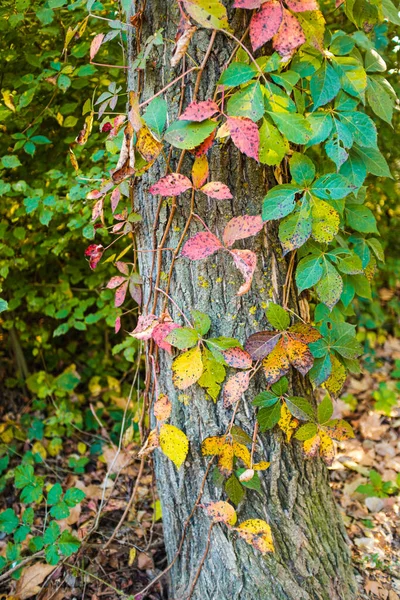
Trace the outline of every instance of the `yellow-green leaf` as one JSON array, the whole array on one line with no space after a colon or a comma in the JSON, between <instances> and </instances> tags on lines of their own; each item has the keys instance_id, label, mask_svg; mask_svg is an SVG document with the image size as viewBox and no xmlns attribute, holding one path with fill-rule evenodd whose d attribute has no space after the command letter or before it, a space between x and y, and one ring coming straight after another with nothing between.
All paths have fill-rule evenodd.
<instances>
[{"instance_id":1,"label":"yellow-green leaf","mask_svg":"<svg viewBox=\"0 0 400 600\"><path fill-rule=\"evenodd\" d=\"M189 350L176 358L172 365L173 375L173 384L179 389L183 390L189 387L198 381L203 372L203 365L200 348L197 346Z\"/></svg>"},{"instance_id":2,"label":"yellow-green leaf","mask_svg":"<svg viewBox=\"0 0 400 600\"><path fill-rule=\"evenodd\" d=\"M326 243L332 241L339 229L340 217L337 211L328 203L322 200L315 200L312 205L311 209L312 221L312 235L317 242Z\"/></svg>"},{"instance_id":3,"label":"yellow-green leaf","mask_svg":"<svg viewBox=\"0 0 400 600\"><path fill-rule=\"evenodd\" d=\"M188 14L199 24L206 28L230 30L226 9L219 0L183 0L184 7Z\"/></svg>"}]
</instances>

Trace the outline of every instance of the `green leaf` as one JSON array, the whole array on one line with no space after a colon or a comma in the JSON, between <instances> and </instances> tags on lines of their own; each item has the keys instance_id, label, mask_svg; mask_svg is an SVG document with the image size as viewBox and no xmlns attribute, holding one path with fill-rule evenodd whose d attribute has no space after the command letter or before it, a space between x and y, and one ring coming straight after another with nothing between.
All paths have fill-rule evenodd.
<instances>
[{"instance_id":1,"label":"green leaf","mask_svg":"<svg viewBox=\"0 0 400 600\"><path fill-rule=\"evenodd\" d=\"M388 165L385 159L379 150L375 148L365 148L355 147L355 151L358 156L362 159L365 165L368 172L374 175L379 176L388 177L393 178Z\"/></svg>"},{"instance_id":2,"label":"green leaf","mask_svg":"<svg viewBox=\"0 0 400 600\"><path fill-rule=\"evenodd\" d=\"M317 179L311 188L312 194L322 199L342 199L356 190L355 186L348 182L346 178L339 174L334 173L330 173Z\"/></svg>"},{"instance_id":3,"label":"green leaf","mask_svg":"<svg viewBox=\"0 0 400 600\"><path fill-rule=\"evenodd\" d=\"M17 489L21 489L35 482L34 470L32 466L28 464L23 464L18 466L15 470L14 475L14 484Z\"/></svg>"},{"instance_id":4,"label":"green leaf","mask_svg":"<svg viewBox=\"0 0 400 600\"><path fill-rule=\"evenodd\" d=\"M363 113L355 111L350 113L344 112L340 112L340 119L348 128L352 134L355 142L360 146L367 147L376 147L377 143L377 132L375 124L369 116Z\"/></svg>"},{"instance_id":5,"label":"green leaf","mask_svg":"<svg viewBox=\"0 0 400 600\"><path fill-rule=\"evenodd\" d=\"M315 166L311 159L304 155L298 152L294 152L289 162L289 166L291 175L297 184L303 187L309 187L314 180L316 171Z\"/></svg>"},{"instance_id":6,"label":"green leaf","mask_svg":"<svg viewBox=\"0 0 400 600\"><path fill-rule=\"evenodd\" d=\"M57 520L59 520L64 519L68 517L70 513L70 509L64 501L62 501L53 505L50 510L50 515L56 519Z\"/></svg>"},{"instance_id":7,"label":"green leaf","mask_svg":"<svg viewBox=\"0 0 400 600\"><path fill-rule=\"evenodd\" d=\"M201 144L214 130L217 126L217 122L209 119L201 122L194 122L182 120L174 122L165 132L164 139L173 146L182 149L192 149Z\"/></svg>"},{"instance_id":8,"label":"green leaf","mask_svg":"<svg viewBox=\"0 0 400 600\"><path fill-rule=\"evenodd\" d=\"M290 325L290 319L289 315L286 310L280 306L270 301L266 310L266 316L270 324L276 329L280 331L285 331Z\"/></svg>"},{"instance_id":9,"label":"green leaf","mask_svg":"<svg viewBox=\"0 0 400 600\"><path fill-rule=\"evenodd\" d=\"M354 39L347 35L343 34L343 32L339 32L332 36L332 40L329 47L329 51L336 56L345 55L350 53L354 47L355 43Z\"/></svg>"},{"instance_id":10,"label":"green leaf","mask_svg":"<svg viewBox=\"0 0 400 600\"><path fill-rule=\"evenodd\" d=\"M346 203L346 219L349 226L356 231L363 233L379 233L376 224L376 220L374 215L370 209L363 205L357 204Z\"/></svg>"},{"instance_id":11,"label":"green leaf","mask_svg":"<svg viewBox=\"0 0 400 600\"><path fill-rule=\"evenodd\" d=\"M194 329L187 327L183 327L172 330L166 337L165 340L172 345L182 350L187 348L191 348L197 344L199 339L198 332Z\"/></svg>"},{"instance_id":12,"label":"green leaf","mask_svg":"<svg viewBox=\"0 0 400 600\"><path fill-rule=\"evenodd\" d=\"M281 377L276 383L271 386L271 389L273 393L279 396L281 396L287 393L289 385L288 379L285 377Z\"/></svg>"},{"instance_id":13,"label":"green leaf","mask_svg":"<svg viewBox=\"0 0 400 600\"><path fill-rule=\"evenodd\" d=\"M254 406L263 407L270 407L277 403L279 399L279 398L276 394L270 391L263 391L258 394L254 399L252 403Z\"/></svg>"},{"instance_id":14,"label":"green leaf","mask_svg":"<svg viewBox=\"0 0 400 600\"><path fill-rule=\"evenodd\" d=\"M72 535L68 530L64 530L58 540L57 544L62 555L68 557L75 553L79 550L81 543L78 538Z\"/></svg>"},{"instance_id":15,"label":"green leaf","mask_svg":"<svg viewBox=\"0 0 400 600\"><path fill-rule=\"evenodd\" d=\"M385 72L387 68L386 63L380 55L376 50L372 48L373 49L367 49L364 59L365 67L367 73Z\"/></svg>"},{"instance_id":16,"label":"green leaf","mask_svg":"<svg viewBox=\"0 0 400 600\"><path fill-rule=\"evenodd\" d=\"M341 89L341 85L339 76L333 67L325 60L320 69L313 74L310 80L310 90L314 106L313 107L314 111L321 106L325 105L335 97Z\"/></svg>"},{"instance_id":17,"label":"green leaf","mask_svg":"<svg viewBox=\"0 0 400 600\"><path fill-rule=\"evenodd\" d=\"M14 534L14 539L15 543L22 543L26 538L29 533L30 533L31 529L30 527L26 525L21 525L23 526L18 527Z\"/></svg>"},{"instance_id":18,"label":"green leaf","mask_svg":"<svg viewBox=\"0 0 400 600\"><path fill-rule=\"evenodd\" d=\"M369 238L365 241L370 247L374 253L377 259L378 260L384 262L385 259L384 252L381 242L375 238Z\"/></svg>"},{"instance_id":19,"label":"green leaf","mask_svg":"<svg viewBox=\"0 0 400 600\"><path fill-rule=\"evenodd\" d=\"M307 121L311 128L311 137L306 146L307 147L318 144L326 140L329 136L332 130L333 124L333 119L330 113L320 111L322 112L313 113L307 116Z\"/></svg>"},{"instance_id":20,"label":"green leaf","mask_svg":"<svg viewBox=\"0 0 400 600\"><path fill-rule=\"evenodd\" d=\"M1 298L0 299L0 313L4 311L8 310L8 302L5 300Z\"/></svg>"},{"instance_id":21,"label":"green leaf","mask_svg":"<svg viewBox=\"0 0 400 600\"><path fill-rule=\"evenodd\" d=\"M323 424L330 420L332 416L333 412L333 405L331 399L327 393L317 408L317 415L318 423Z\"/></svg>"},{"instance_id":22,"label":"green leaf","mask_svg":"<svg viewBox=\"0 0 400 600\"><path fill-rule=\"evenodd\" d=\"M382 0L382 10L383 16L391 22L397 25L400 25L399 9L394 4L391 0Z\"/></svg>"},{"instance_id":23,"label":"green leaf","mask_svg":"<svg viewBox=\"0 0 400 600\"><path fill-rule=\"evenodd\" d=\"M362 263L360 257L356 255L351 255L353 256L348 256L340 260L338 265L338 269L343 273L348 274L357 274L363 272L363 268Z\"/></svg>"},{"instance_id":24,"label":"green leaf","mask_svg":"<svg viewBox=\"0 0 400 600\"><path fill-rule=\"evenodd\" d=\"M307 241L311 234L312 226L310 207L308 199L303 198L301 205L296 207L295 211L281 221L279 228L279 237L285 254L290 251L299 248Z\"/></svg>"},{"instance_id":25,"label":"green leaf","mask_svg":"<svg viewBox=\"0 0 400 600\"><path fill-rule=\"evenodd\" d=\"M315 289L320 301L327 305L331 309L339 300L343 290L343 282L341 277L334 267L324 258L324 266L323 264L324 273L321 279L317 284Z\"/></svg>"},{"instance_id":26,"label":"green leaf","mask_svg":"<svg viewBox=\"0 0 400 600\"><path fill-rule=\"evenodd\" d=\"M47 501L49 505L53 505L58 503L61 499L61 497L63 493L62 487L60 483L55 483L51 488L48 493L47 497Z\"/></svg>"},{"instance_id":27,"label":"green leaf","mask_svg":"<svg viewBox=\"0 0 400 600\"><path fill-rule=\"evenodd\" d=\"M311 127L305 117L296 113L276 113L268 111L268 113L271 117L277 126L279 131L291 142L304 145L311 139Z\"/></svg>"},{"instance_id":28,"label":"green leaf","mask_svg":"<svg viewBox=\"0 0 400 600\"><path fill-rule=\"evenodd\" d=\"M357 59L350 57L335 57L333 61L333 66L340 78L342 89L350 95L362 98L367 85L367 76L364 69Z\"/></svg>"},{"instance_id":29,"label":"green leaf","mask_svg":"<svg viewBox=\"0 0 400 600\"><path fill-rule=\"evenodd\" d=\"M263 96L259 82L254 82L239 90L229 98L227 105L227 112L228 116L246 117L255 122L259 121L262 117L264 113L264 103Z\"/></svg>"},{"instance_id":30,"label":"green leaf","mask_svg":"<svg viewBox=\"0 0 400 600\"><path fill-rule=\"evenodd\" d=\"M265 431L273 428L278 422L280 418L281 410L281 403L277 402L271 406L262 408L258 410L257 416L257 420L259 424L261 431Z\"/></svg>"},{"instance_id":31,"label":"green leaf","mask_svg":"<svg viewBox=\"0 0 400 600\"><path fill-rule=\"evenodd\" d=\"M227 480L225 484L225 491L230 501L236 506L241 502L245 495L245 491L235 474L232 474Z\"/></svg>"},{"instance_id":32,"label":"green leaf","mask_svg":"<svg viewBox=\"0 0 400 600\"><path fill-rule=\"evenodd\" d=\"M240 482L243 487L249 489L254 490L260 493L262 493L261 485L261 481L258 473L254 472L253 478L248 481L246 481ZM236 471L236 474L239 478L241 474L247 470L246 468L241 468Z\"/></svg>"},{"instance_id":33,"label":"green leaf","mask_svg":"<svg viewBox=\"0 0 400 600\"><path fill-rule=\"evenodd\" d=\"M157 136L161 138L166 122L167 116L167 101L160 97L156 97L148 105L146 110L143 115L143 118L147 125Z\"/></svg>"},{"instance_id":34,"label":"green leaf","mask_svg":"<svg viewBox=\"0 0 400 600\"><path fill-rule=\"evenodd\" d=\"M367 101L374 113L383 120L390 124L392 120L395 103L395 99L386 88L384 83L386 80L378 76L373 77L368 77L366 96Z\"/></svg>"},{"instance_id":35,"label":"green leaf","mask_svg":"<svg viewBox=\"0 0 400 600\"><path fill-rule=\"evenodd\" d=\"M311 255L303 258L299 261L296 271L296 284L299 292L312 287L319 282L324 272L323 265L323 260L320 255L315 255Z\"/></svg>"},{"instance_id":36,"label":"green leaf","mask_svg":"<svg viewBox=\"0 0 400 600\"><path fill-rule=\"evenodd\" d=\"M281 135L276 127L266 119L264 119L259 130L260 141L259 148L259 159L260 163L269 165L271 166L280 164L284 157L289 152L289 145L286 139Z\"/></svg>"},{"instance_id":37,"label":"green leaf","mask_svg":"<svg viewBox=\"0 0 400 600\"><path fill-rule=\"evenodd\" d=\"M356 154L352 151L351 151L348 158L344 164L340 168L339 173L345 177L348 181L350 185L353 185L357 189L361 187L367 175L367 170L363 160Z\"/></svg>"},{"instance_id":38,"label":"green leaf","mask_svg":"<svg viewBox=\"0 0 400 600\"><path fill-rule=\"evenodd\" d=\"M1 158L1 162L3 167L6 168L15 168L22 165L18 157L14 155L6 155Z\"/></svg>"},{"instance_id":39,"label":"green leaf","mask_svg":"<svg viewBox=\"0 0 400 600\"><path fill-rule=\"evenodd\" d=\"M301 441L305 441L309 439L310 439L316 435L318 430L316 424L311 422L303 425L298 429L294 435L295 438Z\"/></svg>"},{"instance_id":40,"label":"green leaf","mask_svg":"<svg viewBox=\"0 0 400 600\"><path fill-rule=\"evenodd\" d=\"M191 314L193 318L193 322L195 330L201 335L206 335L209 330L211 326L211 321L208 315L199 311L192 309Z\"/></svg>"},{"instance_id":41,"label":"green leaf","mask_svg":"<svg viewBox=\"0 0 400 600\"><path fill-rule=\"evenodd\" d=\"M9 508L4 511L0 513L0 531L10 535L19 525L19 520L14 510Z\"/></svg>"},{"instance_id":42,"label":"green leaf","mask_svg":"<svg viewBox=\"0 0 400 600\"><path fill-rule=\"evenodd\" d=\"M263 200L262 209L262 219L266 221L283 218L292 212L295 207L295 195L301 191L301 188L292 184L284 184L276 186L269 191Z\"/></svg>"},{"instance_id":43,"label":"green leaf","mask_svg":"<svg viewBox=\"0 0 400 600\"><path fill-rule=\"evenodd\" d=\"M31 485L27 485L22 491L20 497L21 502L25 503L29 503L38 502L42 499L43 495L43 485L39 480Z\"/></svg>"},{"instance_id":44,"label":"green leaf","mask_svg":"<svg viewBox=\"0 0 400 600\"><path fill-rule=\"evenodd\" d=\"M197 383L206 390L215 403L220 393L221 383L225 380L226 372L224 365L208 350L204 348L202 355L203 371L201 376L198 380Z\"/></svg>"},{"instance_id":45,"label":"green leaf","mask_svg":"<svg viewBox=\"0 0 400 600\"><path fill-rule=\"evenodd\" d=\"M22 520L23 524L28 525L32 525L34 520L34 511L32 507L28 507L24 512L22 516Z\"/></svg>"},{"instance_id":46,"label":"green leaf","mask_svg":"<svg viewBox=\"0 0 400 600\"><path fill-rule=\"evenodd\" d=\"M289 410L294 417L298 419L307 421L314 418L314 410L310 402L302 397L292 396L285 399L286 404Z\"/></svg>"},{"instance_id":47,"label":"green leaf","mask_svg":"<svg viewBox=\"0 0 400 600\"><path fill-rule=\"evenodd\" d=\"M232 87L236 87L249 81L254 78L257 73L257 71L253 65L249 65L245 63L235 62L230 64L226 70L224 70L222 74L218 83L221 85Z\"/></svg>"},{"instance_id":48,"label":"green leaf","mask_svg":"<svg viewBox=\"0 0 400 600\"><path fill-rule=\"evenodd\" d=\"M37 135L30 138L30 140L36 144L40 145L51 144L52 142L45 136L41 135Z\"/></svg>"}]
</instances>

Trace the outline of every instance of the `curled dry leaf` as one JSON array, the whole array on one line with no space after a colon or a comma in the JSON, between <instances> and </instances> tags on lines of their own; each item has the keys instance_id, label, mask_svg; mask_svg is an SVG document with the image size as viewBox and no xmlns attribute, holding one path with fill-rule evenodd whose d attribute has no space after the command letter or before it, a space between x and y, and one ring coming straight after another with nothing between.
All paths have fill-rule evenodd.
<instances>
[{"instance_id":1,"label":"curled dry leaf","mask_svg":"<svg viewBox=\"0 0 400 600\"><path fill-rule=\"evenodd\" d=\"M254 476L255 472L254 469L247 469L242 473L240 474L239 479L240 482L247 482L251 480Z\"/></svg>"},{"instance_id":2,"label":"curled dry leaf","mask_svg":"<svg viewBox=\"0 0 400 600\"><path fill-rule=\"evenodd\" d=\"M238 402L244 392L248 389L250 378L250 374L249 370L244 372L240 372L228 378L227 382L225 383L223 393L223 397L224 407L228 408Z\"/></svg>"},{"instance_id":3,"label":"curled dry leaf","mask_svg":"<svg viewBox=\"0 0 400 600\"><path fill-rule=\"evenodd\" d=\"M209 118L219 111L218 105L212 100L204 100L206 101L194 102L190 103L179 118L181 120L186 120L200 122Z\"/></svg>"},{"instance_id":4,"label":"curled dry leaf","mask_svg":"<svg viewBox=\"0 0 400 600\"><path fill-rule=\"evenodd\" d=\"M220 522L231 525L235 524L237 520L237 516L234 507L227 502L223 501L219 501L217 502L213 502L202 504L201 507L205 509L209 517L215 522Z\"/></svg>"},{"instance_id":5,"label":"curled dry leaf","mask_svg":"<svg viewBox=\"0 0 400 600\"><path fill-rule=\"evenodd\" d=\"M192 187L192 183L188 177L179 173L172 173L162 178L156 183L149 188L149 192L154 195L158 194L162 196L175 196L180 194L186 191Z\"/></svg>"},{"instance_id":6,"label":"curled dry leaf","mask_svg":"<svg viewBox=\"0 0 400 600\"><path fill-rule=\"evenodd\" d=\"M257 262L257 255L253 252L249 250L234 250L230 251L231 256L232 255L235 265L239 270L242 274L245 279L245 281L240 287L237 293L238 296L241 296L247 293L250 289L251 285Z\"/></svg>"},{"instance_id":7,"label":"curled dry leaf","mask_svg":"<svg viewBox=\"0 0 400 600\"><path fill-rule=\"evenodd\" d=\"M149 455L160 445L159 442L158 433L156 429L150 431L149 435L145 443L138 453L138 457L141 458Z\"/></svg>"},{"instance_id":8,"label":"curled dry leaf","mask_svg":"<svg viewBox=\"0 0 400 600\"><path fill-rule=\"evenodd\" d=\"M252 120L246 117L228 117L226 123L230 135L234 144L241 152L257 161L259 160L259 148L260 140L258 127Z\"/></svg>"},{"instance_id":9,"label":"curled dry leaf","mask_svg":"<svg viewBox=\"0 0 400 600\"><path fill-rule=\"evenodd\" d=\"M167 395L161 394L158 398L154 404L153 411L157 421L165 421L170 417L172 409L172 404Z\"/></svg>"},{"instance_id":10,"label":"curled dry leaf","mask_svg":"<svg viewBox=\"0 0 400 600\"><path fill-rule=\"evenodd\" d=\"M223 233L223 239L225 246L229 247L232 246L235 241L248 238L248 237L256 235L263 227L264 223L260 215L255 216L247 215L232 218L227 224Z\"/></svg>"},{"instance_id":11,"label":"curled dry leaf","mask_svg":"<svg viewBox=\"0 0 400 600\"><path fill-rule=\"evenodd\" d=\"M181 255L192 260L199 260L207 257L213 254L223 247L222 243L220 241L216 236L209 232L205 231L206 232L200 232L196 234L185 243L182 249Z\"/></svg>"},{"instance_id":12,"label":"curled dry leaf","mask_svg":"<svg viewBox=\"0 0 400 600\"><path fill-rule=\"evenodd\" d=\"M115 169L112 174L112 178L113 182L118 184L127 178L131 177L134 173L135 160L133 144L133 128L130 122L128 123L124 131L124 136L121 148L119 159Z\"/></svg>"},{"instance_id":13,"label":"curled dry leaf","mask_svg":"<svg viewBox=\"0 0 400 600\"><path fill-rule=\"evenodd\" d=\"M75 141L77 144L82 146L85 145L88 140L89 137L92 130L94 118L94 115L93 110L85 119L84 126L76 138Z\"/></svg>"},{"instance_id":14,"label":"curled dry leaf","mask_svg":"<svg viewBox=\"0 0 400 600\"><path fill-rule=\"evenodd\" d=\"M234 198L233 197L228 187L228 186L220 182L210 182L201 187L200 191L204 193L208 196L213 198L222 200Z\"/></svg>"},{"instance_id":15,"label":"curled dry leaf","mask_svg":"<svg viewBox=\"0 0 400 600\"><path fill-rule=\"evenodd\" d=\"M158 317L152 314L146 315L140 315L138 319L137 326L129 335L137 339L143 340L147 340L152 337L153 331L159 322Z\"/></svg>"},{"instance_id":16,"label":"curled dry leaf","mask_svg":"<svg viewBox=\"0 0 400 600\"><path fill-rule=\"evenodd\" d=\"M31 566L23 568L21 575L17 583L16 589L16 593L18 600L25 600L34 596L37 596L41 590L40 586L49 574L53 572L56 566L42 563L36 563Z\"/></svg>"},{"instance_id":17,"label":"curled dry leaf","mask_svg":"<svg viewBox=\"0 0 400 600\"><path fill-rule=\"evenodd\" d=\"M179 63L185 54L192 38L194 34L198 27L193 26L188 19L183 19L182 17L175 41L176 43L174 47L173 52L171 59L171 66L176 67Z\"/></svg>"},{"instance_id":18,"label":"curled dry leaf","mask_svg":"<svg viewBox=\"0 0 400 600\"><path fill-rule=\"evenodd\" d=\"M88 247L85 251L85 256L89 258L89 265L92 270L94 270L101 259L102 256L104 251L104 247L102 245L92 244L88 246Z\"/></svg>"},{"instance_id":19,"label":"curled dry leaf","mask_svg":"<svg viewBox=\"0 0 400 600\"><path fill-rule=\"evenodd\" d=\"M250 39L253 50L256 50L262 46L274 36L278 31L283 19L283 11L281 3L278 1L272 0L261 5L261 9L253 15L250 24Z\"/></svg>"}]
</instances>

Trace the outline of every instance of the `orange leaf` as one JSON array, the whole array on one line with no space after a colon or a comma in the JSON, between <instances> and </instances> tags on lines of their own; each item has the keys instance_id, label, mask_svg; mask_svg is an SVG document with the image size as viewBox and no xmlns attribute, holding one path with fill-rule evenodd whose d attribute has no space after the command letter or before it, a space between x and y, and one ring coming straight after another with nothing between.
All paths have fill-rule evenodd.
<instances>
[{"instance_id":1,"label":"orange leaf","mask_svg":"<svg viewBox=\"0 0 400 600\"><path fill-rule=\"evenodd\" d=\"M209 172L209 167L208 160L206 155L203 155L196 158L193 165L192 170L192 179L194 187L198 189L206 182Z\"/></svg>"},{"instance_id":2,"label":"orange leaf","mask_svg":"<svg viewBox=\"0 0 400 600\"><path fill-rule=\"evenodd\" d=\"M250 372L248 371L237 373L229 378L225 384L223 394L224 407L227 408L238 402L244 392L248 389L249 383Z\"/></svg>"},{"instance_id":3,"label":"orange leaf","mask_svg":"<svg viewBox=\"0 0 400 600\"><path fill-rule=\"evenodd\" d=\"M314 359L307 345L300 341L294 339L289 336L284 336L284 341L285 347L287 354L288 359L291 365L297 369L302 375L306 375L313 365Z\"/></svg>"},{"instance_id":4,"label":"orange leaf","mask_svg":"<svg viewBox=\"0 0 400 600\"><path fill-rule=\"evenodd\" d=\"M297 340L307 344L316 341L322 337L319 331L310 325L305 323L297 323L288 329L291 337Z\"/></svg>"},{"instance_id":5,"label":"orange leaf","mask_svg":"<svg viewBox=\"0 0 400 600\"><path fill-rule=\"evenodd\" d=\"M146 125L142 125L141 129L137 133L137 138L136 147L139 152L147 162L152 162L157 158L161 151L163 147L162 143L157 140L150 130Z\"/></svg>"},{"instance_id":6,"label":"orange leaf","mask_svg":"<svg viewBox=\"0 0 400 600\"><path fill-rule=\"evenodd\" d=\"M222 522L230 525L234 525L237 520L237 516L234 507L227 502L223 501L216 502L211 502L200 506L204 507L209 517L211 517L214 522Z\"/></svg>"},{"instance_id":7,"label":"orange leaf","mask_svg":"<svg viewBox=\"0 0 400 600\"><path fill-rule=\"evenodd\" d=\"M156 401L154 405L153 411L157 421L163 421L169 418L172 410L172 404L167 395L161 394Z\"/></svg>"}]
</instances>

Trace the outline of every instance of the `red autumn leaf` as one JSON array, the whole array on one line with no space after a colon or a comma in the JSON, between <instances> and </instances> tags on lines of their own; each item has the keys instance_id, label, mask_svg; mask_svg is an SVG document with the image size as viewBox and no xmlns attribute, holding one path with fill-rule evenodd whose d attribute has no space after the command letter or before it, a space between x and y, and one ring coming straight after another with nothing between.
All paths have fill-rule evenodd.
<instances>
[{"instance_id":1,"label":"red autumn leaf","mask_svg":"<svg viewBox=\"0 0 400 600\"><path fill-rule=\"evenodd\" d=\"M257 262L257 257L255 253L249 250L232 250L230 252L233 258L235 265L240 271L245 279L245 281L239 289L237 293L238 296L241 296L248 292L251 286L252 281Z\"/></svg>"},{"instance_id":2,"label":"red autumn leaf","mask_svg":"<svg viewBox=\"0 0 400 600\"><path fill-rule=\"evenodd\" d=\"M234 348L230 348L222 352L226 363L230 366L234 368L247 369L252 366L252 359L248 352L238 347Z\"/></svg>"},{"instance_id":3,"label":"red autumn leaf","mask_svg":"<svg viewBox=\"0 0 400 600\"><path fill-rule=\"evenodd\" d=\"M235 217L230 220L226 226L223 235L223 239L224 243L227 247L232 246L235 241L255 235L262 229L263 225L262 219L260 215L255 216L243 215L244 216Z\"/></svg>"},{"instance_id":4,"label":"red autumn leaf","mask_svg":"<svg viewBox=\"0 0 400 600\"><path fill-rule=\"evenodd\" d=\"M139 316L136 328L129 334L136 339L146 340L151 339L153 331L158 324L160 319L153 314L149 314L147 315L141 315Z\"/></svg>"},{"instance_id":5,"label":"red autumn leaf","mask_svg":"<svg viewBox=\"0 0 400 600\"><path fill-rule=\"evenodd\" d=\"M209 232L199 232L184 244L181 255L189 258L192 260L199 260L207 257L213 254L223 247L223 246L216 236Z\"/></svg>"},{"instance_id":6,"label":"red autumn leaf","mask_svg":"<svg viewBox=\"0 0 400 600\"><path fill-rule=\"evenodd\" d=\"M92 244L88 246L88 247L85 251L85 256L90 258L89 259L89 265L92 270L94 270L101 259L102 256L104 251L104 247L101 245Z\"/></svg>"},{"instance_id":7,"label":"red autumn leaf","mask_svg":"<svg viewBox=\"0 0 400 600\"><path fill-rule=\"evenodd\" d=\"M119 276L115 276L111 278L108 283L107 286L108 289L114 289L119 286L126 281L126 277Z\"/></svg>"},{"instance_id":8,"label":"red autumn leaf","mask_svg":"<svg viewBox=\"0 0 400 600\"><path fill-rule=\"evenodd\" d=\"M271 353L274 348L278 342L281 336L281 332L271 331L261 331L252 335L246 340L245 345L245 349L254 360L261 360Z\"/></svg>"},{"instance_id":9,"label":"red autumn leaf","mask_svg":"<svg viewBox=\"0 0 400 600\"><path fill-rule=\"evenodd\" d=\"M244 372L240 372L230 377L227 381L224 387L223 394L224 407L227 408L237 403L241 397L244 392L248 389L250 379L250 374L249 370Z\"/></svg>"},{"instance_id":10,"label":"red autumn leaf","mask_svg":"<svg viewBox=\"0 0 400 600\"><path fill-rule=\"evenodd\" d=\"M228 186L220 182L209 182L200 189L200 190L208 196L220 200L229 199L233 198Z\"/></svg>"},{"instance_id":11,"label":"red autumn leaf","mask_svg":"<svg viewBox=\"0 0 400 600\"><path fill-rule=\"evenodd\" d=\"M283 19L283 10L280 2L274 0L272 1L263 3L260 10L252 16L250 24L250 39L253 50L256 50L262 46L274 36L278 31Z\"/></svg>"},{"instance_id":12,"label":"red autumn leaf","mask_svg":"<svg viewBox=\"0 0 400 600\"><path fill-rule=\"evenodd\" d=\"M113 226L112 231L112 233L116 233L121 230L124 226L125 224L124 222L120 222Z\"/></svg>"},{"instance_id":13,"label":"red autumn leaf","mask_svg":"<svg viewBox=\"0 0 400 600\"><path fill-rule=\"evenodd\" d=\"M121 318L119 317L117 317L115 321L115 332L116 334L120 331L121 327Z\"/></svg>"},{"instance_id":14,"label":"red autumn leaf","mask_svg":"<svg viewBox=\"0 0 400 600\"><path fill-rule=\"evenodd\" d=\"M199 122L207 119L214 115L217 112L219 112L219 108L215 101L209 100L203 101L190 103L188 107L184 111L179 118L181 120L186 120Z\"/></svg>"},{"instance_id":15,"label":"red autumn leaf","mask_svg":"<svg viewBox=\"0 0 400 600\"><path fill-rule=\"evenodd\" d=\"M115 293L115 301L114 303L115 307L119 307L124 303L126 295L128 288L129 282L125 280L125 283L118 288Z\"/></svg>"},{"instance_id":16,"label":"red autumn leaf","mask_svg":"<svg viewBox=\"0 0 400 600\"><path fill-rule=\"evenodd\" d=\"M111 131L112 127L112 126L110 122L105 122L101 129L102 132L106 132L107 133Z\"/></svg>"},{"instance_id":17,"label":"red autumn leaf","mask_svg":"<svg viewBox=\"0 0 400 600\"><path fill-rule=\"evenodd\" d=\"M115 188L111 194L110 201L111 199L111 204L112 212L114 213L117 208L119 202L121 197L121 194L119 188Z\"/></svg>"},{"instance_id":18,"label":"red autumn leaf","mask_svg":"<svg viewBox=\"0 0 400 600\"><path fill-rule=\"evenodd\" d=\"M196 157L192 167L192 179L194 188L197 189L201 188L206 181L209 173L209 166L207 158L204 154L203 156Z\"/></svg>"},{"instance_id":19,"label":"red autumn leaf","mask_svg":"<svg viewBox=\"0 0 400 600\"><path fill-rule=\"evenodd\" d=\"M285 0L287 5L292 11L296 12L300 12L318 10L319 6L316 0Z\"/></svg>"},{"instance_id":20,"label":"red autumn leaf","mask_svg":"<svg viewBox=\"0 0 400 600\"><path fill-rule=\"evenodd\" d=\"M201 156L207 153L208 150L212 147L216 133L215 129L201 144L192 150L189 151L197 157Z\"/></svg>"},{"instance_id":21,"label":"red autumn leaf","mask_svg":"<svg viewBox=\"0 0 400 600\"><path fill-rule=\"evenodd\" d=\"M261 4L261 0L235 0L233 7L235 8L252 9L259 8L260 4Z\"/></svg>"},{"instance_id":22,"label":"red autumn leaf","mask_svg":"<svg viewBox=\"0 0 400 600\"><path fill-rule=\"evenodd\" d=\"M154 329L152 333L152 338L159 348L166 350L170 354L172 354L172 345L165 341L166 336L173 330L180 327L180 326L175 323L171 322L165 322L157 325Z\"/></svg>"},{"instance_id":23,"label":"red autumn leaf","mask_svg":"<svg viewBox=\"0 0 400 600\"><path fill-rule=\"evenodd\" d=\"M178 173L172 173L162 178L155 184L150 187L149 192L154 195L160 194L162 196L175 196L180 194L191 188L192 188L192 183L187 176Z\"/></svg>"},{"instance_id":24,"label":"red autumn leaf","mask_svg":"<svg viewBox=\"0 0 400 600\"><path fill-rule=\"evenodd\" d=\"M128 275L129 273L129 268L127 264L123 262L119 261L118 260L115 264L115 265L119 271L125 275Z\"/></svg>"},{"instance_id":25,"label":"red autumn leaf","mask_svg":"<svg viewBox=\"0 0 400 600\"><path fill-rule=\"evenodd\" d=\"M304 43L306 40L302 27L296 17L287 10L283 8L283 20L278 32L273 39L273 47L283 58L290 57L295 49Z\"/></svg>"},{"instance_id":26,"label":"red autumn leaf","mask_svg":"<svg viewBox=\"0 0 400 600\"><path fill-rule=\"evenodd\" d=\"M250 119L246 117L228 117L226 123L228 129L234 144L241 152L257 161L259 160L259 144L260 142L258 126Z\"/></svg>"},{"instance_id":27,"label":"red autumn leaf","mask_svg":"<svg viewBox=\"0 0 400 600\"><path fill-rule=\"evenodd\" d=\"M93 39L90 46L90 60L92 61L95 56L99 50L104 38L104 34L102 33L98 33Z\"/></svg>"}]
</instances>

